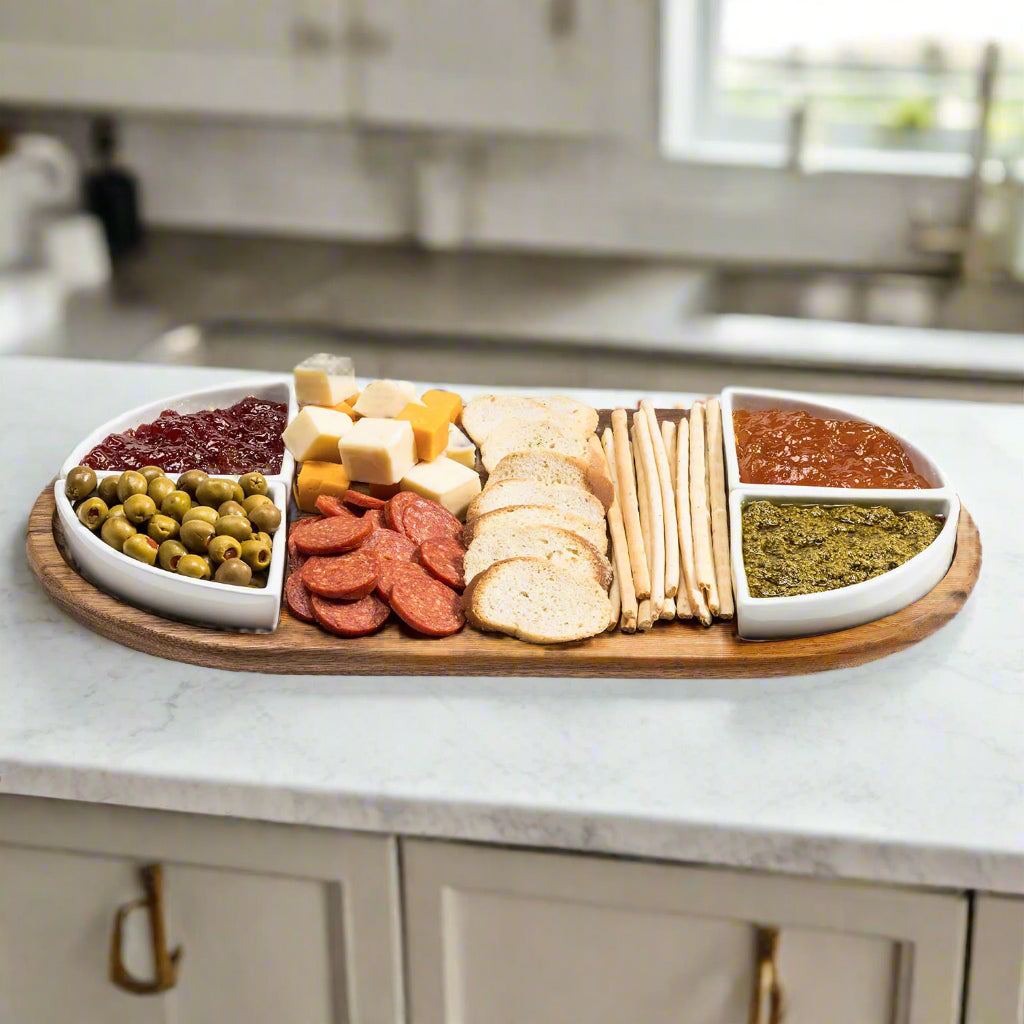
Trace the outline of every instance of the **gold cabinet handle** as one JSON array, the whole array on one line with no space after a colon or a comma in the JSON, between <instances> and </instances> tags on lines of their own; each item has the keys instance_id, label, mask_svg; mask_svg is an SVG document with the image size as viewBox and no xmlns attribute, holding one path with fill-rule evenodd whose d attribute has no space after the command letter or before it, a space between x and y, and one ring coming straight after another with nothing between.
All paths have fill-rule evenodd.
<instances>
[{"instance_id":1,"label":"gold cabinet handle","mask_svg":"<svg viewBox=\"0 0 1024 1024\"><path fill-rule=\"evenodd\" d=\"M777 961L780 933L777 928L762 926L758 926L756 933L756 970L748 1020L750 1024L782 1024L785 1012L784 995L780 979ZM767 1005L767 1016L762 1016Z\"/></svg>"},{"instance_id":2,"label":"gold cabinet handle","mask_svg":"<svg viewBox=\"0 0 1024 1024\"><path fill-rule=\"evenodd\" d=\"M145 866L141 870L140 875L145 894L142 898L134 900L119 907L115 914L109 956L109 977L113 984L125 991L136 994L154 994L166 991L174 987L177 981L178 965L183 952L180 945L170 952L167 947L163 903L162 880L162 867L158 864ZM141 980L133 976L124 965L122 957L122 944L124 923L129 914L135 910L145 908L149 919L155 973L153 980Z\"/></svg>"}]
</instances>

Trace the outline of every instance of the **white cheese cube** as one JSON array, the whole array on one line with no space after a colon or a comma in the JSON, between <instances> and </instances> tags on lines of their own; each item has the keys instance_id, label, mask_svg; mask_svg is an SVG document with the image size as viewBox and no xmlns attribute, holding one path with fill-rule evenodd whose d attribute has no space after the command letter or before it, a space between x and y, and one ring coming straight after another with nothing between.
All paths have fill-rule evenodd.
<instances>
[{"instance_id":1,"label":"white cheese cube","mask_svg":"<svg viewBox=\"0 0 1024 1024\"><path fill-rule=\"evenodd\" d=\"M300 407L309 404L333 406L358 392L352 358L325 353L320 353L309 357L296 366L293 372L297 403Z\"/></svg>"},{"instance_id":2,"label":"white cheese cube","mask_svg":"<svg viewBox=\"0 0 1024 1024\"><path fill-rule=\"evenodd\" d=\"M448 458L465 466L470 469L474 469L476 460L476 449L472 441L454 424L450 424L449 427L447 448L443 454Z\"/></svg>"},{"instance_id":3,"label":"white cheese cube","mask_svg":"<svg viewBox=\"0 0 1024 1024\"><path fill-rule=\"evenodd\" d=\"M367 417L357 421L341 440L339 448L342 462L350 480L385 485L398 483L416 462L416 445L411 423L405 420Z\"/></svg>"},{"instance_id":4,"label":"white cheese cube","mask_svg":"<svg viewBox=\"0 0 1024 1024\"><path fill-rule=\"evenodd\" d=\"M475 471L443 455L429 462L421 462L411 468L401 479L402 489L412 491L424 497L438 502L454 515L463 520L473 498L481 492L480 477Z\"/></svg>"},{"instance_id":5,"label":"white cheese cube","mask_svg":"<svg viewBox=\"0 0 1024 1024\"><path fill-rule=\"evenodd\" d=\"M415 385L410 382L384 379L371 381L362 391L354 407L355 411L364 417L391 418L397 416L408 403L424 404L417 397Z\"/></svg>"},{"instance_id":6,"label":"white cheese cube","mask_svg":"<svg viewBox=\"0 0 1024 1024\"><path fill-rule=\"evenodd\" d=\"M339 462L339 441L353 426L353 421L348 415L337 410L309 405L302 409L283 432L282 437L285 445L297 461L303 462L309 460Z\"/></svg>"}]
</instances>

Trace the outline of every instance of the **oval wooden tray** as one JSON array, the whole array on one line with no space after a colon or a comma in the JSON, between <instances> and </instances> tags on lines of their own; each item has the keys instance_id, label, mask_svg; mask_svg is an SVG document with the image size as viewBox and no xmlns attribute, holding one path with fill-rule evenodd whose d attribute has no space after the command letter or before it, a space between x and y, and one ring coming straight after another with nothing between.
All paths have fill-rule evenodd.
<instances>
[{"instance_id":1,"label":"oval wooden tray","mask_svg":"<svg viewBox=\"0 0 1024 1024\"><path fill-rule=\"evenodd\" d=\"M603 677L751 677L792 675L858 665L908 647L939 629L963 607L980 573L981 545L977 527L966 509L961 508L955 558L946 576L928 595L897 613L853 629L809 638L754 642L738 639L733 623L716 623L708 630L689 622L664 623L644 634L608 633L576 644L542 647L468 629L443 640L423 640L392 621L372 637L344 640L282 613L279 628L271 634L234 633L171 621L121 602L80 577L66 556L52 491L49 487L38 497L30 516L26 547L30 566L48 594L65 611L88 628L127 647L172 660L210 667L266 673L341 675L493 675Z\"/></svg>"}]
</instances>

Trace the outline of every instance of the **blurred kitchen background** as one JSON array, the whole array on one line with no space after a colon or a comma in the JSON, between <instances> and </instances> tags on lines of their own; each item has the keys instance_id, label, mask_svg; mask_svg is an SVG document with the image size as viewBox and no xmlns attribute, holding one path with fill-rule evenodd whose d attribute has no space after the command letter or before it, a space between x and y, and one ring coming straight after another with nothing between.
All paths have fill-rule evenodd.
<instances>
[{"instance_id":1,"label":"blurred kitchen background","mask_svg":"<svg viewBox=\"0 0 1024 1024\"><path fill-rule=\"evenodd\" d=\"M360 374L468 383L714 390L726 383L1024 401L1024 4L997 0L863 0L854 6L792 0L123 0L0 0L0 352L285 370L313 350L352 354Z\"/></svg>"}]
</instances>

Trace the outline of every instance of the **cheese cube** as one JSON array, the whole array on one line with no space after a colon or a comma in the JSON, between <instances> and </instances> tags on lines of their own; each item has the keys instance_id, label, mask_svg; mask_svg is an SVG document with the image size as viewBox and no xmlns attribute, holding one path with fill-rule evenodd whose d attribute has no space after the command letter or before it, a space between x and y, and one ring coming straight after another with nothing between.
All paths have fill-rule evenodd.
<instances>
[{"instance_id":1,"label":"cheese cube","mask_svg":"<svg viewBox=\"0 0 1024 1024\"><path fill-rule=\"evenodd\" d=\"M304 407L286 428L282 435L285 445L297 461L316 460L334 462L339 461L338 443L342 437L353 425L352 419L343 413L333 409L310 405Z\"/></svg>"},{"instance_id":2,"label":"cheese cube","mask_svg":"<svg viewBox=\"0 0 1024 1024\"><path fill-rule=\"evenodd\" d=\"M342 462L350 479L377 484L396 484L416 463L416 447L412 426L408 421L373 417L365 417L356 422L341 440L339 447Z\"/></svg>"},{"instance_id":3,"label":"cheese cube","mask_svg":"<svg viewBox=\"0 0 1024 1024\"><path fill-rule=\"evenodd\" d=\"M400 420L406 420L411 423L416 441L418 459L429 461L441 455L447 446L449 422L444 408L411 403L406 405L396 418Z\"/></svg>"},{"instance_id":4,"label":"cheese cube","mask_svg":"<svg viewBox=\"0 0 1024 1024\"><path fill-rule=\"evenodd\" d=\"M477 452L473 442L453 423L449 424L447 446L443 454L448 458L465 466L470 469L475 469Z\"/></svg>"},{"instance_id":5,"label":"cheese cube","mask_svg":"<svg viewBox=\"0 0 1024 1024\"><path fill-rule=\"evenodd\" d=\"M409 490L440 503L453 514L463 519L474 497L481 492L480 477L476 472L446 457L442 456L430 462L420 462L409 470L403 477L401 482L403 490Z\"/></svg>"},{"instance_id":6,"label":"cheese cube","mask_svg":"<svg viewBox=\"0 0 1024 1024\"><path fill-rule=\"evenodd\" d=\"M353 403L353 399L351 399L339 402L331 407L336 411L342 412L347 415L354 421L359 418L359 414L354 410Z\"/></svg>"},{"instance_id":7,"label":"cheese cube","mask_svg":"<svg viewBox=\"0 0 1024 1024\"><path fill-rule=\"evenodd\" d=\"M421 404L417 398L415 386L410 382L385 379L372 381L360 394L353 407L361 416L376 418L394 418L411 402Z\"/></svg>"},{"instance_id":8,"label":"cheese cube","mask_svg":"<svg viewBox=\"0 0 1024 1024\"><path fill-rule=\"evenodd\" d=\"M463 402L460 395L442 390L432 389L422 394L422 402L431 407L438 407L444 409L449 422L456 423L462 411Z\"/></svg>"},{"instance_id":9,"label":"cheese cube","mask_svg":"<svg viewBox=\"0 0 1024 1024\"><path fill-rule=\"evenodd\" d=\"M326 353L319 353L304 360L294 368L293 374L297 401L300 406L311 404L331 407L357 391L352 358Z\"/></svg>"},{"instance_id":10,"label":"cheese cube","mask_svg":"<svg viewBox=\"0 0 1024 1024\"><path fill-rule=\"evenodd\" d=\"M296 504L303 512L316 512L316 499L321 495L328 495L342 498L349 487L350 482L343 466L338 463L318 461L308 461L303 463L298 474L294 490Z\"/></svg>"}]
</instances>

